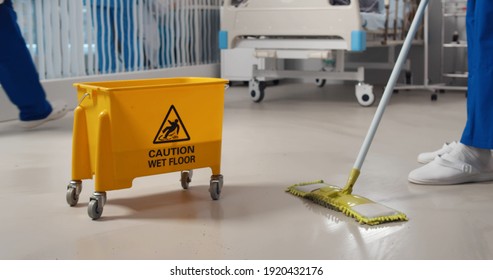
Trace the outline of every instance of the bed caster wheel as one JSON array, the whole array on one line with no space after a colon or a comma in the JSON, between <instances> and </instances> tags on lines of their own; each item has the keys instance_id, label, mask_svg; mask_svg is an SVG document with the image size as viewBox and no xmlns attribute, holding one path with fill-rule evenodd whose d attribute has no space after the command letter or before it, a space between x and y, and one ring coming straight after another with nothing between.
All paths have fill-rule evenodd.
<instances>
[{"instance_id":1,"label":"bed caster wheel","mask_svg":"<svg viewBox=\"0 0 493 280\"><path fill-rule=\"evenodd\" d=\"M372 106L375 100L374 95L373 93L367 93L358 97L358 101L361 106L367 107Z\"/></svg>"},{"instance_id":2,"label":"bed caster wheel","mask_svg":"<svg viewBox=\"0 0 493 280\"><path fill-rule=\"evenodd\" d=\"M188 189L189 188L189 184L193 175L193 170L188 170L190 171L181 171L181 180L180 178L182 188L184 189Z\"/></svg>"},{"instance_id":3,"label":"bed caster wheel","mask_svg":"<svg viewBox=\"0 0 493 280\"><path fill-rule=\"evenodd\" d=\"M316 86L321 88L322 86L323 88L326 83L326 79L316 78L315 81ZM325 68L322 68L321 71L324 72L326 71Z\"/></svg>"},{"instance_id":4,"label":"bed caster wheel","mask_svg":"<svg viewBox=\"0 0 493 280\"><path fill-rule=\"evenodd\" d=\"M375 97L373 93L373 86L367 84L359 83L356 87L356 95L358 102L361 106L368 107L372 105L375 101Z\"/></svg>"},{"instance_id":5,"label":"bed caster wheel","mask_svg":"<svg viewBox=\"0 0 493 280\"><path fill-rule=\"evenodd\" d=\"M265 93L265 88L266 86L264 81L258 81L254 79L251 79L249 83L249 90L252 100L257 103L261 102L263 100Z\"/></svg>"},{"instance_id":6,"label":"bed caster wheel","mask_svg":"<svg viewBox=\"0 0 493 280\"><path fill-rule=\"evenodd\" d=\"M91 195L90 201L88 205L88 213L89 217L93 220L96 220L100 218L103 212L103 208L106 202L106 194L107 193L104 192L100 193L94 193L92 197Z\"/></svg>"},{"instance_id":7,"label":"bed caster wheel","mask_svg":"<svg viewBox=\"0 0 493 280\"><path fill-rule=\"evenodd\" d=\"M223 176L221 175L213 175L212 177L211 175L210 186L209 191L212 199L214 200L218 200L220 197L221 192L223 185Z\"/></svg>"},{"instance_id":8,"label":"bed caster wheel","mask_svg":"<svg viewBox=\"0 0 493 280\"><path fill-rule=\"evenodd\" d=\"M413 80L412 73L411 71L406 71L405 74L405 82L408 86L409 85L413 84Z\"/></svg>"},{"instance_id":9,"label":"bed caster wheel","mask_svg":"<svg viewBox=\"0 0 493 280\"><path fill-rule=\"evenodd\" d=\"M66 198L67 203L71 206L73 206L77 205L82 188L82 181L78 180L72 180L67 187Z\"/></svg>"},{"instance_id":10,"label":"bed caster wheel","mask_svg":"<svg viewBox=\"0 0 493 280\"><path fill-rule=\"evenodd\" d=\"M323 88L326 82L326 80L324 79L317 79L319 78L315 79L315 82L316 86L321 88L322 86Z\"/></svg>"}]
</instances>

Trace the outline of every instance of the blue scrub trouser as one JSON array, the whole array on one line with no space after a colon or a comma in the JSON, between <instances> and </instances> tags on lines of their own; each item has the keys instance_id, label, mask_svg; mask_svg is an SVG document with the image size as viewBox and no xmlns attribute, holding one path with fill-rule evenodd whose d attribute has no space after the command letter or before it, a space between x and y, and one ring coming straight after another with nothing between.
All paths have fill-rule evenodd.
<instances>
[{"instance_id":1,"label":"blue scrub trouser","mask_svg":"<svg viewBox=\"0 0 493 280\"><path fill-rule=\"evenodd\" d=\"M46 99L45 93L39 81L39 77L16 20L17 16L12 6L11 0L7 0L0 6L0 83L10 99L18 108L20 112L20 119L24 121L43 119L51 113L52 107Z\"/></svg>"},{"instance_id":2,"label":"blue scrub trouser","mask_svg":"<svg viewBox=\"0 0 493 280\"><path fill-rule=\"evenodd\" d=\"M466 125L461 140L463 144L479 148L488 149L493 149L493 0L468 0L466 21L468 48L468 69L469 73L468 80L467 119Z\"/></svg>"}]
</instances>

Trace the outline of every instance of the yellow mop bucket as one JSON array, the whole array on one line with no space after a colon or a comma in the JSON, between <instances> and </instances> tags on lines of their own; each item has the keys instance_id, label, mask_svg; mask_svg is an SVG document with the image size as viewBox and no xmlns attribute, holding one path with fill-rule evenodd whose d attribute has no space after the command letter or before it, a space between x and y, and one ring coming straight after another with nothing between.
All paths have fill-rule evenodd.
<instances>
[{"instance_id":1,"label":"yellow mop bucket","mask_svg":"<svg viewBox=\"0 0 493 280\"><path fill-rule=\"evenodd\" d=\"M67 188L66 200L70 206L76 206L82 186L82 180L94 178L95 190L88 207L88 214L93 219L100 219L106 199L106 191L132 187L133 179L144 176L181 171L181 186L186 189L190 183L193 169L208 167L212 170L209 190L214 201L219 198L224 179L220 173L223 111L224 107L224 93L227 79L184 77L182 78L168 78L78 83L73 85L77 88L79 104L74 112L73 144L72 153L72 179Z\"/></svg>"}]
</instances>

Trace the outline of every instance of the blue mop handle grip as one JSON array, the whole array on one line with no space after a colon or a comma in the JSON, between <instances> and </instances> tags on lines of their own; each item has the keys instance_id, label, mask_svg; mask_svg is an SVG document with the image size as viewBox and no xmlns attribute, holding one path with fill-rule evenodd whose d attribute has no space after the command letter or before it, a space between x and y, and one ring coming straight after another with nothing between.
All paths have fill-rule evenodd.
<instances>
[{"instance_id":1,"label":"blue mop handle grip","mask_svg":"<svg viewBox=\"0 0 493 280\"><path fill-rule=\"evenodd\" d=\"M425 10L428 4L429 0L422 0L419 5L416 13L402 47L395 65L393 69L383 95L366 136L360 150L354 165L353 168L360 170L374 137L384 112L392 94L397 80L406 59L414 37L425 12Z\"/></svg>"}]
</instances>

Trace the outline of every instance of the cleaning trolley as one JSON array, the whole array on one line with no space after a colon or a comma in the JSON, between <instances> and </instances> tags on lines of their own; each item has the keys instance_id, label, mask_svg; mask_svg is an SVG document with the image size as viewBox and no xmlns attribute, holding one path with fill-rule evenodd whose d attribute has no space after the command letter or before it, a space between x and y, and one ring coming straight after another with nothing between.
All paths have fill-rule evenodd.
<instances>
[{"instance_id":1,"label":"cleaning trolley","mask_svg":"<svg viewBox=\"0 0 493 280\"><path fill-rule=\"evenodd\" d=\"M73 144L72 151L72 179L67 187L66 200L71 207L77 204L82 188L82 179L94 179L94 194L89 198L88 213L93 220L101 217L106 200L106 191L131 188L133 179L139 177L181 171L180 184L185 190L189 187L194 169L209 167L212 171L209 191L213 200L219 199L223 183L223 177L220 171L222 136L222 125L224 106L224 93L228 80L209 78L181 77L153 79L75 83L79 103L74 112Z\"/></svg>"}]
</instances>

